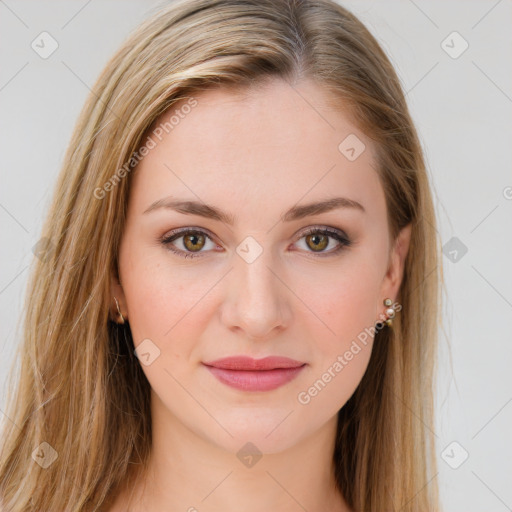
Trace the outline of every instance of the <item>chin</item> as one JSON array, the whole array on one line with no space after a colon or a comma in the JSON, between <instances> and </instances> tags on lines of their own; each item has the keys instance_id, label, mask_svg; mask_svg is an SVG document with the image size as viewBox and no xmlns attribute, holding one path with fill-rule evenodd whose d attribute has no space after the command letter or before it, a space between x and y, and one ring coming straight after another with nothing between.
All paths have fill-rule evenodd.
<instances>
[{"instance_id":1,"label":"chin","mask_svg":"<svg viewBox=\"0 0 512 512\"><path fill-rule=\"evenodd\" d=\"M206 433L210 441L230 452L236 454L248 443L253 444L260 452L268 454L281 452L297 444L306 433L303 425L299 425L293 418L294 414L291 409L284 411L280 410L272 412L267 409L261 410L248 409L226 417L216 416L229 434L219 427L213 440L211 429Z\"/></svg>"}]
</instances>

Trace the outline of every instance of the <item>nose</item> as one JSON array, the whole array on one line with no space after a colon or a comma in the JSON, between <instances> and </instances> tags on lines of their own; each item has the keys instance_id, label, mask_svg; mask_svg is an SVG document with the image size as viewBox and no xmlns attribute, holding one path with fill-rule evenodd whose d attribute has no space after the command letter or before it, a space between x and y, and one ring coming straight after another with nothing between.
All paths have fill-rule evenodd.
<instances>
[{"instance_id":1,"label":"nose","mask_svg":"<svg viewBox=\"0 0 512 512\"><path fill-rule=\"evenodd\" d=\"M233 268L227 278L225 299L223 303L221 316L223 324L230 330L239 331L247 338L253 340L267 339L286 328L289 323L291 315L288 299L290 293L283 282L283 277L279 275L279 270L273 261L270 251L264 251L256 260L249 263L237 254L234 255Z\"/></svg>"}]
</instances>

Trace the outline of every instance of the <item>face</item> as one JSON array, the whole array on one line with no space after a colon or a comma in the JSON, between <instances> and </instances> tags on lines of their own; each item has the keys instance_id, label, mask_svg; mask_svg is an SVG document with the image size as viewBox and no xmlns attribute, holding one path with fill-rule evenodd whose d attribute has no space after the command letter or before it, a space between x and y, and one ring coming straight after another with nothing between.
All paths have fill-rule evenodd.
<instances>
[{"instance_id":1,"label":"face","mask_svg":"<svg viewBox=\"0 0 512 512\"><path fill-rule=\"evenodd\" d=\"M236 452L248 439L264 452L273 453L289 448L334 422L337 413L354 392L366 371L373 344L373 325L386 310L382 299L397 297L410 231L404 229L395 245L389 237L384 193L377 173L372 144L341 111L329 106L327 93L313 82L305 81L293 88L277 79L260 88L236 93L229 89L207 90L193 97L198 102L191 108L174 107L154 123L156 128L178 110L172 130L160 130L133 176L126 222L119 254L121 285L113 279L113 290L124 316L128 318L140 361L152 388L152 413L161 421L182 425L206 441ZM325 206L304 208L317 202Z\"/></svg>"}]
</instances>

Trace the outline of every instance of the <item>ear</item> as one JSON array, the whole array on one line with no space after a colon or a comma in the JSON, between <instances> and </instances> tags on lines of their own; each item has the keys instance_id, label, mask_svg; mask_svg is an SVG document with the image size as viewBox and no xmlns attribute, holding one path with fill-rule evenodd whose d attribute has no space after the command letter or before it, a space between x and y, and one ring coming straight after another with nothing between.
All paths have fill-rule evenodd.
<instances>
[{"instance_id":1,"label":"ear","mask_svg":"<svg viewBox=\"0 0 512 512\"><path fill-rule=\"evenodd\" d=\"M382 299L390 297L394 302L396 298L402 282L406 257L409 249L412 229L412 224L408 223L399 233L392 248L390 256L388 269L382 283L381 292Z\"/></svg>"},{"instance_id":2,"label":"ear","mask_svg":"<svg viewBox=\"0 0 512 512\"><path fill-rule=\"evenodd\" d=\"M113 321L120 322L121 318L118 312L118 308L115 300L116 298L119 305L119 309L125 321L126 321L128 317L126 304L126 300L124 292L119 280L113 273L110 280L111 295L111 299L110 315Z\"/></svg>"}]
</instances>

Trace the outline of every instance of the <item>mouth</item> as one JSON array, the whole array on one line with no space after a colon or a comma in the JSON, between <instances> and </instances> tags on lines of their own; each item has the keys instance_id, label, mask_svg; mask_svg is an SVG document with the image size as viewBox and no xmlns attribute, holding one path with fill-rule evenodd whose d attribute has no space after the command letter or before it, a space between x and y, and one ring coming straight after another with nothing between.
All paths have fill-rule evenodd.
<instances>
[{"instance_id":1,"label":"mouth","mask_svg":"<svg viewBox=\"0 0 512 512\"><path fill-rule=\"evenodd\" d=\"M272 356L261 359L255 359L245 356L239 356L225 358L209 362L204 362L203 365L222 383L236 389L244 391L268 391L279 388L294 379L304 368L307 364L289 358L277 356Z\"/></svg>"}]
</instances>

